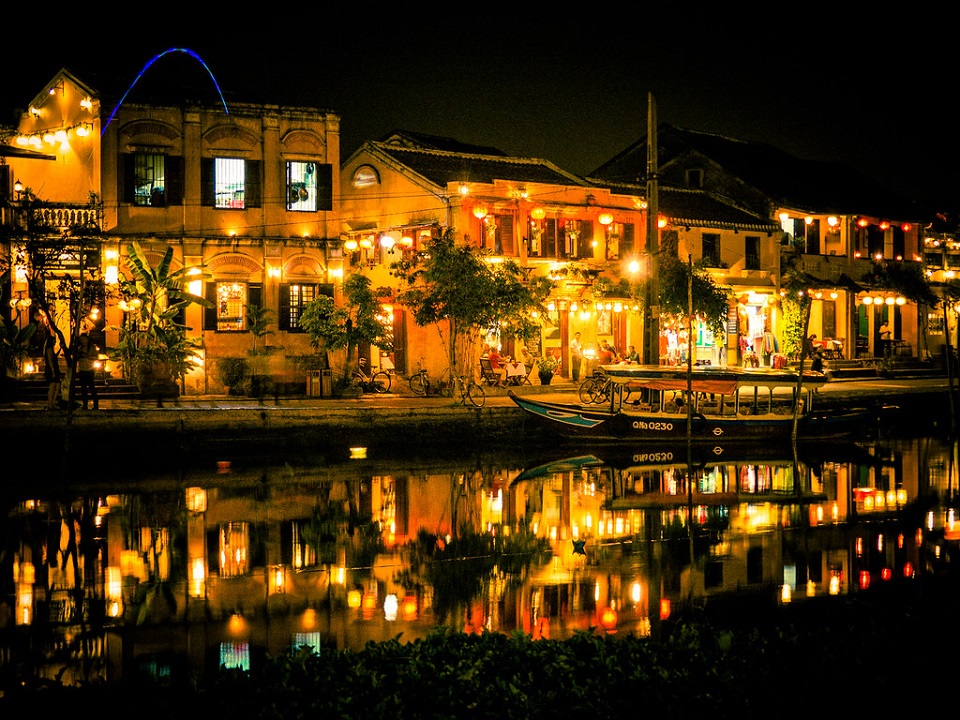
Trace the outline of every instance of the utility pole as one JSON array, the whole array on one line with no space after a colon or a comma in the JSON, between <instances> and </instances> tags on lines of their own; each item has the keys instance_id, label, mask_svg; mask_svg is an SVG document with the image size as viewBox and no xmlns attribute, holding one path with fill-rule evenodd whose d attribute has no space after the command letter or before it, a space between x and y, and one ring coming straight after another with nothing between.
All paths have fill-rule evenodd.
<instances>
[{"instance_id":1,"label":"utility pole","mask_svg":"<svg viewBox=\"0 0 960 720\"><path fill-rule=\"evenodd\" d=\"M649 261L648 266L649 273L646 284L646 327L643 360L645 364L659 365L659 319L660 313L659 278L658 169L658 149L655 101L652 93L648 93L647 144L647 202L646 247Z\"/></svg>"}]
</instances>

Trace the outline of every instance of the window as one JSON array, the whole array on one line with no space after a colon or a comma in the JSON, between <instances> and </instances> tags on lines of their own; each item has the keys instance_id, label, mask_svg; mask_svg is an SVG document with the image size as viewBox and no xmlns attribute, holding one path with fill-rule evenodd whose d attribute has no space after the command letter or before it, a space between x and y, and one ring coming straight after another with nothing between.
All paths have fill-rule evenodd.
<instances>
[{"instance_id":1,"label":"window","mask_svg":"<svg viewBox=\"0 0 960 720\"><path fill-rule=\"evenodd\" d=\"M230 208L241 209L245 207L245 164L242 159L224 158L215 158L215 207L220 208Z\"/></svg>"},{"instance_id":2,"label":"window","mask_svg":"<svg viewBox=\"0 0 960 720\"><path fill-rule=\"evenodd\" d=\"M280 286L280 294L278 324L279 331L302 332L299 320L306 305L315 300L318 296L323 295L334 298L333 284L285 283Z\"/></svg>"},{"instance_id":3,"label":"window","mask_svg":"<svg viewBox=\"0 0 960 720\"><path fill-rule=\"evenodd\" d=\"M140 206L161 206L165 205L164 189L165 185L164 178L164 156L159 154L137 153L134 157L134 204Z\"/></svg>"},{"instance_id":4,"label":"window","mask_svg":"<svg viewBox=\"0 0 960 720\"><path fill-rule=\"evenodd\" d=\"M687 187L693 189L703 189L704 171L701 169L690 169L685 171L685 179Z\"/></svg>"},{"instance_id":5,"label":"window","mask_svg":"<svg viewBox=\"0 0 960 720\"><path fill-rule=\"evenodd\" d=\"M207 284L206 291L206 299L212 303L212 307L206 310L204 318L204 329L220 331L246 331L246 306L251 305L262 306L262 286L239 281L220 281Z\"/></svg>"},{"instance_id":6,"label":"window","mask_svg":"<svg viewBox=\"0 0 960 720\"><path fill-rule=\"evenodd\" d=\"M249 547L250 543L248 522L232 522L221 526L219 536L219 560L221 577L233 577L245 575L249 569Z\"/></svg>"},{"instance_id":7,"label":"window","mask_svg":"<svg viewBox=\"0 0 960 720\"><path fill-rule=\"evenodd\" d=\"M745 269L750 270L760 270L760 237L756 236L747 236L745 239Z\"/></svg>"},{"instance_id":8,"label":"window","mask_svg":"<svg viewBox=\"0 0 960 720\"><path fill-rule=\"evenodd\" d=\"M353 179L353 186L356 188L362 188L373 187L379 184L379 177L377 171L372 167L368 165L363 165L354 172Z\"/></svg>"},{"instance_id":9,"label":"window","mask_svg":"<svg viewBox=\"0 0 960 720\"><path fill-rule=\"evenodd\" d=\"M313 162L289 161L287 165L287 209L293 211L305 211L314 212L320 210L332 210L332 166L328 164L321 164Z\"/></svg>"},{"instance_id":10,"label":"window","mask_svg":"<svg viewBox=\"0 0 960 720\"><path fill-rule=\"evenodd\" d=\"M220 667L224 667L230 669L237 669L248 672L251 668L250 655L250 647L248 642L225 642L220 644L219 662Z\"/></svg>"},{"instance_id":11,"label":"window","mask_svg":"<svg viewBox=\"0 0 960 720\"><path fill-rule=\"evenodd\" d=\"M236 158L204 158L201 163L202 204L207 207L213 207L219 209L247 209L261 206L261 162Z\"/></svg>"},{"instance_id":12,"label":"window","mask_svg":"<svg viewBox=\"0 0 960 720\"><path fill-rule=\"evenodd\" d=\"M287 209L294 211L317 211L317 185L316 164L312 162L291 161L286 163L287 169Z\"/></svg>"},{"instance_id":13,"label":"window","mask_svg":"<svg viewBox=\"0 0 960 720\"><path fill-rule=\"evenodd\" d=\"M720 235L711 233L702 233L702 250L701 257L708 267L720 267Z\"/></svg>"},{"instance_id":14,"label":"window","mask_svg":"<svg viewBox=\"0 0 960 720\"><path fill-rule=\"evenodd\" d=\"M123 155L120 182L124 202L141 207L164 207L182 204L182 158L154 152L136 152Z\"/></svg>"}]
</instances>

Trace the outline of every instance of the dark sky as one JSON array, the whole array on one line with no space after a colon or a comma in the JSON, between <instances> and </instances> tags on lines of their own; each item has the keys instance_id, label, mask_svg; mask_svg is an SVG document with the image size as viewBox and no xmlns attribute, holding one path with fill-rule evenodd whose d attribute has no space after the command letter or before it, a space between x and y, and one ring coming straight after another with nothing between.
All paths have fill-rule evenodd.
<instances>
[{"instance_id":1,"label":"dark sky","mask_svg":"<svg viewBox=\"0 0 960 720\"><path fill-rule=\"evenodd\" d=\"M655 98L658 120L687 128L769 143L800 157L843 161L904 195L952 209L960 206L960 142L955 111L959 63L952 59L954 43L945 33L946 20L898 17L852 22L826 16L805 27L803 18L660 17L653 20L582 5L571 11L483 7L459 12L456 18L384 16L370 4L330 25L277 5L278 19L244 18L242 23L194 21L199 29L166 28L155 22L113 34L100 25L84 28L82 19L45 24L42 45L34 32L8 33L5 54L19 70L0 79L0 104L9 123L7 108L23 107L60 67L108 69L131 81L154 56L172 48L188 48L201 56L226 92L252 100L277 93L300 103L334 110L341 115L343 158L364 140L375 139L396 128L448 136L476 144L496 146L512 155L545 158L572 172L584 175L646 134L649 93ZM198 63L183 53L168 53L147 71L140 83L179 61L206 75Z\"/></svg>"}]
</instances>

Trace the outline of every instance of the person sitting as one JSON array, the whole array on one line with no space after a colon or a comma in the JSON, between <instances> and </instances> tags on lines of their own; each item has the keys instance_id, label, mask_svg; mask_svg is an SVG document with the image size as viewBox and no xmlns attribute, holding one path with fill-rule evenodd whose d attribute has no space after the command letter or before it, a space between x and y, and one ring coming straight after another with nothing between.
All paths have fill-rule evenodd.
<instances>
[{"instance_id":1,"label":"person sitting","mask_svg":"<svg viewBox=\"0 0 960 720\"><path fill-rule=\"evenodd\" d=\"M610 344L605 340L600 342L600 346L598 352L598 360L600 365L608 365L616 362L616 353Z\"/></svg>"},{"instance_id":2,"label":"person sitting","mask_svg":"<svg viewBox=\"0 0 960 720\"><path fill-rule=\"evenodd\" d=\"M498 376L497 385L502 384L507 370L503 367L504 359L496 348L492 346L486 358L490 361L491 368Z\"/></svg>"},{"instance_id":3,"label":"person sitting","mask_svg":"<svg viewBox=\"0 0 960 720\"><path fill-rule=\"evenodd\" d=\"M627 363L639 363L640 359L639 354L633 345L628 346L628 351L624 359Z\"/></svg>"}]
</instances>

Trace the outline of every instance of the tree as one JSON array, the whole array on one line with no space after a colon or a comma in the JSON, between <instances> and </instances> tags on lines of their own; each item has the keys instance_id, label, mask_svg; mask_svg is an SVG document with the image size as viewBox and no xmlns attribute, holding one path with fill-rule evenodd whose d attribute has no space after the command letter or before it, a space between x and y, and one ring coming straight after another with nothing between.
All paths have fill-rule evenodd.
<instances>
[{"instance_id":1,"label":"tree","mask_svg":"<svg viewBox=\"0 0 960 720\"><path fill-rule=\"evenodd\" d=\"M459 375L472 375L478 339L492 328L497 328L502 335L528 340L541 330L533 315L533 311L544 312L543 303L553 287L553 282L547 278L533 275L514 261L490 262L475 248L454 243L452 229L441 237L433 239L415 257L392 264L393 273L405 283L405 288L398 296L398 301L412 310L415 322L422 327L434 324L447 348L450 367ZM444 340L443 325L446 320L449 336Z\"/></svg>"},{"instance_id":2,"label":"tree","mask_svg":"<svg viewBox=\"0 0 960 720\"><path fill-rule=\"evenodd\" d=\"M139 243L134 242L128 246L124 263L131 276L120 280L120 307L128 312L126 320L118 329L120 337L115 354L124 364L126 371L141 385L141 391L146 392L144 385L182 381L186 373L197 366L197 354L202 345L201 338L187 335L191 328L180 322L184 310L192 304L211 307L210 300L187 292L188 282L205 278L201 267L184 267L177 270L172 270L173 248L167 247L159 263L153 268Z\"/></svg>"},{"instance_id":3,"label":"tree","mask_svg":"<svg viewBox=\"0 0 960 720\"><path fill-rule=\"evenodd\" d=\"M346 355L339 380L340 388L347 385L354 369L357 349L361 343L367 343L388 352L392 349L392 338L379 318L380 303L372 289L370 279L359 273L349 275L344 284L344 304L338 307L329 296L320 296L305 306L300 318L300 324L310 336L311 345L323 349L329 356L329 351L346 350Z\"/></svg>"},{"instance_id":4,"label":"tree","mask_svg":"<svg viewBox=\"0 0 960 720\"><path fill-rule=\"evenodd\" d=\"M659 282L661 314L671 314L683 317L691 314L702 319L717 337L724 337L725 325L729 303L727 292L715 284L703 264L699 262L691 266L682 262L676 255L668 254L660 257L659 268ZM688 295L688 286L692 282L692 309Z\"/></svg>"}]
</instances>

